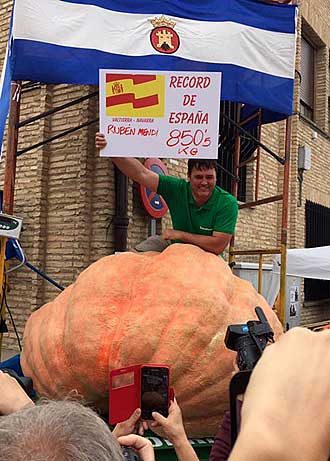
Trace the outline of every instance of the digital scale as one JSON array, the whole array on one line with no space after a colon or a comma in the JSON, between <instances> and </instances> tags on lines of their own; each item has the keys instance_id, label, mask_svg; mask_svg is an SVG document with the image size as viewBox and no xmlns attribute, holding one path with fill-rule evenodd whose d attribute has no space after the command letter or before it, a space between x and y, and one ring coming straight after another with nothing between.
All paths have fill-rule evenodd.
<instances>
[{"instance_id":1,"label":"digital scale","mask_svg":"<svg viewBox=\"0 0 330 461\"><path fill-rule=\"evenodd\" d=\"M15 217L13 216L0 213L0 236L2 237L6 237L10 238L19 239L20 234L22 226L22 218Z\"/></svg>"}]
</instances>

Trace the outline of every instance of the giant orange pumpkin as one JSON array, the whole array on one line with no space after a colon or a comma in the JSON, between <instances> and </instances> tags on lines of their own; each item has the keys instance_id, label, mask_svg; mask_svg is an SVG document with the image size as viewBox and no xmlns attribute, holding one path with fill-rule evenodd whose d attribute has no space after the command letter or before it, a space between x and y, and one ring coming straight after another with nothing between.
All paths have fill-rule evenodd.
<instances>
[{"instance_id":1,"label":"giant orange pumpkin","mask_svg":"<svg viewBox=\"0 0 330 461\"><path fill-rule=\"evenodd\" d=\"M281 331L281 326L275 315L262 297L254 289L251 284L233 275L225 262L221 258L190 245L176 244L171 246L162 253L146 253L142 254L126 253L104 257L83 271L74 283L62 292L54 301L47 304L32 314L27 323L24 335L24 348L21 359L24 375L31 376L39 394L60 399L74 389L100 409L107 408L108 382L109 370L140 363L161 363L170 365L171 381L183 412L187 430L190 435L210 435L214 434L224 411L228 406L228 387L236 354L224 347L224 335L229 324L245 322L256 317L254 311L255 306L261 306L277 334Z\"/></svg>"}]
</instances>

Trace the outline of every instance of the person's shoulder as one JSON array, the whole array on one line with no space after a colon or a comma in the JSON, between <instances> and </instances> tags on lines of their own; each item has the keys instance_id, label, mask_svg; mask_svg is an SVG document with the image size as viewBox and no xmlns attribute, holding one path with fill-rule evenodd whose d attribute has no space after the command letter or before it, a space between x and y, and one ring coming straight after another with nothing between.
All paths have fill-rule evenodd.
<instances>
[{"instance_id":1,"label":"person's shoulder","mask_svg":"<svg viewBox=\"0 0 330 461\"><path fill-rule=\"evenodd\" d=\"M175 177L170 175L159 175L159 181L163 183L167 183L179 185L187 185L188 183L188 181L182 178Z\"/></svg>"},{"instance_id":2,"label":"person's shoulder","mask_svg":"<svg viewBox=\"0 0 330 461\"><path fill-rule=\"evenodd\" d=\"M172 197L177 197L177 194L184 194L187 189L187 181L181 178L177 178L173 176L159 175L159 180L158 184L157 191L160 195L162 195L165 200L168 200Z\"/></svg>"},{"instance_id":3,"label":"person's shoulder","mask_svg":"<svg viewBox=\"0 0 330 461\"><path fill-rule=\"evenodd\" d=\"M236 198L230 193L223 189L218 186L215 187L215 192L218 199L222 201L225 201L234 205L238 206L238 202Z\"/></svg>"}]
</instances>

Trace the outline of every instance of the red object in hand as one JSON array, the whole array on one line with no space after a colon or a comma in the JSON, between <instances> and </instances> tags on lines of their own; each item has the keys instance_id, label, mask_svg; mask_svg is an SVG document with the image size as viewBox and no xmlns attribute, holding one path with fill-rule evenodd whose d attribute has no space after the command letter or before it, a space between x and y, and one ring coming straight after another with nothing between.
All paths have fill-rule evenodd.
<instances>
[{"instance_id":1,"label":"red object in hand","mask_svg":"<svg viewBox=\"0 0 330 461\"><path fill-rule=\"evenodd\" d=\"M156 411L166 417L168 414L168 410L171 401L174 397L174 393L169 386L169 367L165 365L153 364L141 364L128 367L112 370L110 374L109 387L109 424L115 424L127 420L136 408L141 408L141 418L146 420L152 419L151 412Z\"/></svg>"}]
</instances>

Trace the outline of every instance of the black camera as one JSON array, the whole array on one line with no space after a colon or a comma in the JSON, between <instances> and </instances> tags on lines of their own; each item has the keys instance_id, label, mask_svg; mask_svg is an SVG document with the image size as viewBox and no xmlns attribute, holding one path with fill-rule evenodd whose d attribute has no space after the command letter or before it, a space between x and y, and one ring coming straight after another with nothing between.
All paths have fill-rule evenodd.
<instances>
[{"instance_id":1,"label":"black camera","mask_svg":"<svg viewBox=\"0 0 330 461\"><path fill-rule=\"evenodd\" d=\"M261 355L267 344L274 341L274 333L267 320L262 308L256 306L255 311L259 321L250 320L245 324L232 325L227 328L225 339L225 344L227 348L237 352L237 364L240 371L248 370L252 370L261 356Z\"/></svg>"},{"instance_id":2,"label":"black camera","mask_svg":"<svg viewBox=\"0 0 330 461\"><path fill-rule=\"evenodd\" d=\"M139 459L138 455L136 454L132 448L126 447L121 447L123 456L125 461L138 461Z\"/></svg>"},{"instance_id":3,"label":"black camera","mask_svg":"<svg viewBox=\"0 0 330 461\"><path fill-rule=\"evenodd\" d=\"M230 325L227 329L225 337L225 344L227 348L237 352L236 361L240 371L234 375L231 380L229 389L230 397L231 438L231 444L234 445L240 426L240 417L241 401L239 396L245 393L253 369L261 356L263 351L268 344L274 342L274 333L263 311L260 307L256 307L255 311L259 321L252 320L244 324Z\"/></svg>"}]
</instances>

